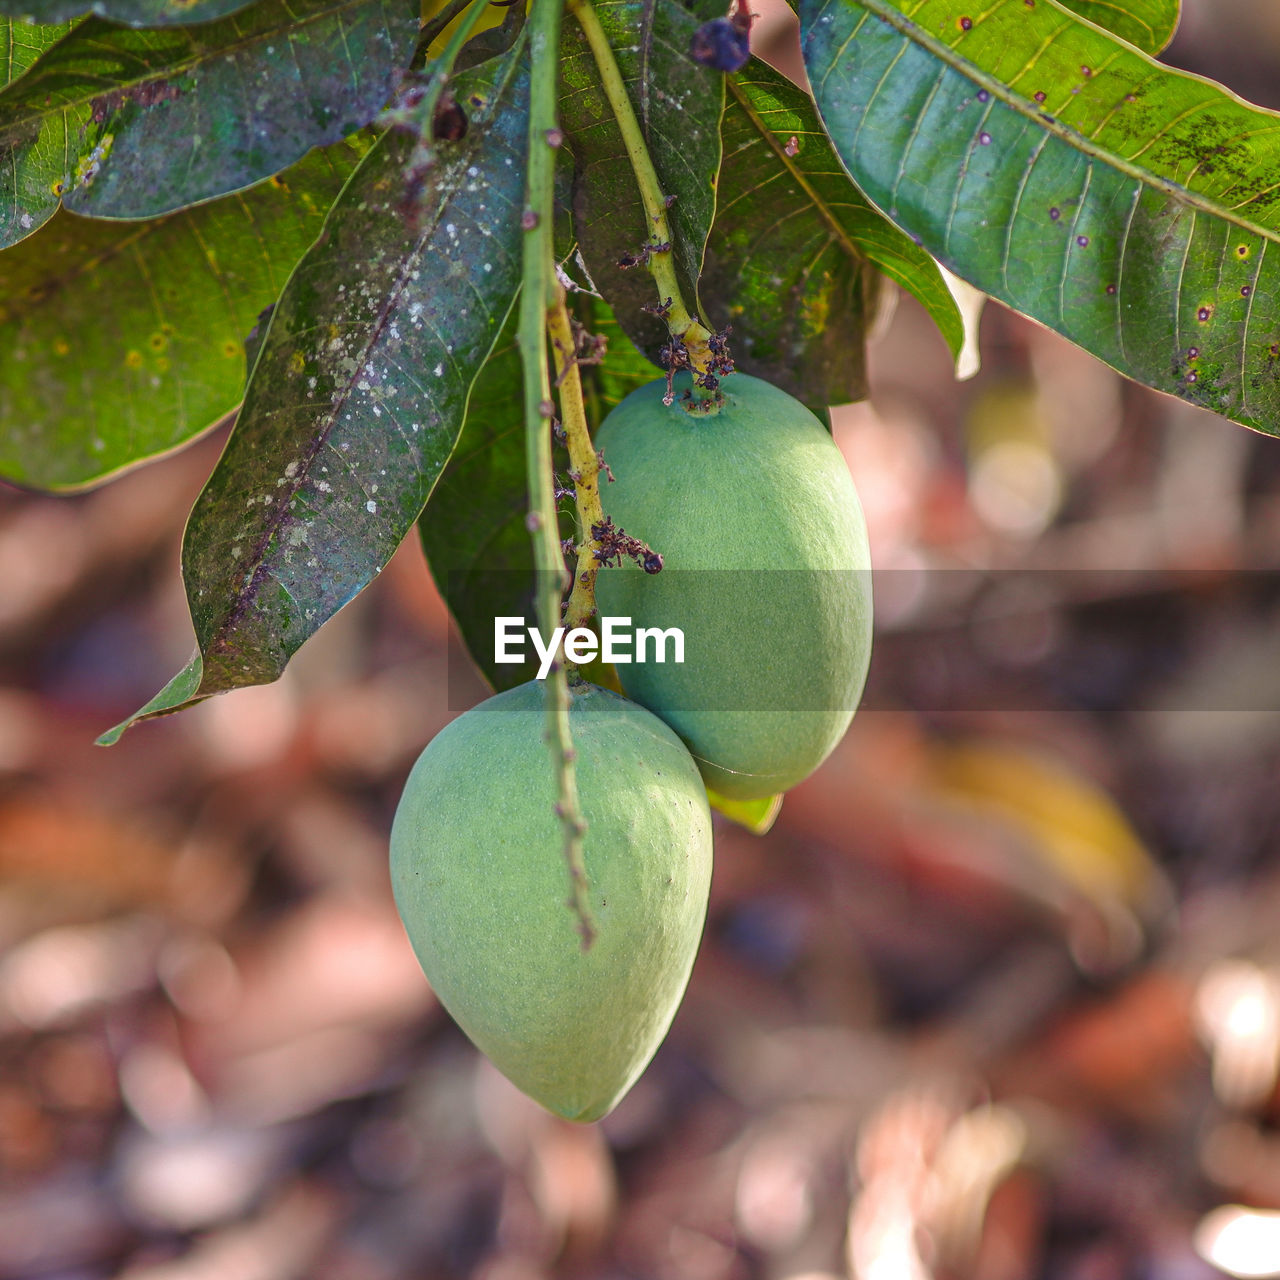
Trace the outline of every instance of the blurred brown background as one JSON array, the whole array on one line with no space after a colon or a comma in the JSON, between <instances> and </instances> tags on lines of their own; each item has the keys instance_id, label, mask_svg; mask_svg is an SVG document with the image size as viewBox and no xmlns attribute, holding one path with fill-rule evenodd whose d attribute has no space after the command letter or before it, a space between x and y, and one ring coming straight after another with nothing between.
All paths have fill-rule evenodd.
<instances>
[{"instance_id":1,"label":"blurred brown background","mask_svg":"<svg viewBox=\"0 0 1280 1280\"><path fill-rule=\"evenodd\" d=\"M497 1077L436 1006L403 937L386 880L386 839L399 788L416 753L448 717L448 621L414 544L302 652L283 680L136 730L109 752L93 736L141 703L188 657L190 633L177 565L182 522L223 441L215 437L91 494L55 500L0 487L0 1276L57 1280L538 1280L556 1275L594 1280L1163 1280L1280 1275L1280 589L1280 444L1133 386L1040 328L991 305L982 323L982 373L960 385L924 315L904 299L872 350L873 399L835 417L873 531L879 634L866 708L829 764L792 795L766 838L721 825L708 932L681 1015L653 1065L615 1115L589 1129L554 1122ZM1191 0L1170 60L1280 106L1280 9L1273 0Z\"/></svg>"}]
</instances>

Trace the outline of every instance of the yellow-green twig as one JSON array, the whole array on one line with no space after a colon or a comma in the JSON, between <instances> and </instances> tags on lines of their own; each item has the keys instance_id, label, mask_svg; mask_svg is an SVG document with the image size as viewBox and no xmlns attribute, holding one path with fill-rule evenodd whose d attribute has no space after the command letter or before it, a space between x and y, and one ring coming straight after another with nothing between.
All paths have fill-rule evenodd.
<instances>
[{"instance_id":1,"label":"yellow-green twig","mask_svg":"<svg viewBox=\"0 0 1280 1280\"><path fill-rule=\"evenodd\" d=\"M595 585L599 562L596 555L601 545L593 532L604 520L599 491L600 462L590 436L572 326L565 302L564 289L557 284L554 299L547 313L547 325L555 358L562 424L566 438L580 531L573 585L565 612L566 630L585 625L596 614Z\"/></svg>"}]
</instances>

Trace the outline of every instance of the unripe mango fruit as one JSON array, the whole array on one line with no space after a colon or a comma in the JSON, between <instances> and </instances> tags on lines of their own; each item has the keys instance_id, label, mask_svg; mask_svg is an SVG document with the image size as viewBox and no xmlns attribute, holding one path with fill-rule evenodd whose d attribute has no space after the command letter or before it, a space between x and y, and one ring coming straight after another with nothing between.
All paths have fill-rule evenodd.
<instances>
[{"instance_id":1,"label":"unripe mango fruit","mask_svg":"<svg viewBox=\"0 0 1280 1280\"><path fill-rule=\"evenodd\" d=\"M605 1115L634 1083L664 1038L684 993L703 928L711 876L712 840L708 802L697 768L676 735L651 713L612 692L585 683L572 687L570 718L581 807L585 820L584 859L596 936L585 952L569 902L569 881L551 757L546 745L545 686L535 680L490 698L451 722L423 750L406 783L391 833L391 872L396 904L415 952L436 994L468 1036L514 1084L548 1109L570 1120L593 1121Z\"/></svg>"},{"instance_id":2,"label":"unripe mango fruit","mask_svg":"<svg viewBox=\"0 0 1280 1280\"><path fill-rule=\"evenodd\" d=\"M623 691L671 725L690 749L710 788L732 799L754 799L782 792L813 772L844 734L861 695L870 657L872 616L869 548L861 506L842 454L818 419L796 399L763 381L738 372L722 381L722 403L704 411L704 391L684 401L689 375L677 375L675 402L664 406L665 379L630 393L604 420L596 439L616 480L601 487L605 513L627 533L663 555L663 571L648 575L629 565L600 572L596 594L601 616L632 617L634 627L681 628L685 636L685 663L645 661L617 665Z\"/></svg>"}]
</instances>

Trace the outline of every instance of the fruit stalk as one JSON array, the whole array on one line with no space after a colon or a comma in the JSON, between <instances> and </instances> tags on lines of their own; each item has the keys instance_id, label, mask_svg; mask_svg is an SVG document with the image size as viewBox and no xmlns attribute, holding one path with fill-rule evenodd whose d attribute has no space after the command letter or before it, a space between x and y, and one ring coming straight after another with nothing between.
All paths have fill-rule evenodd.
<instances>
[{"instance_id":1,"label":"fruit stalk","mask_svg":"<svg viewBox=\"0 0 1280 1280\"><path fill-rule=\"evenodd\" d=\"M529 22L531 75L526 198L522 219L523 235L522 288L518 335L524 373L524 405L526 429L526 466L530 505L527 522L532 538L537 586L537 616L544 635L551 635L559 624L561 602L567 582L557 520L551 450L551 420L554 412L544 329L556 286L553 253L553 191L555 152L560 140L556 109L561 0L534 0ZM588 902L583 846L586 824L581 813L569 720L570 695L563 660L556 661L545 683L546 735L556 777L556 811L564 831L563 850L570 881L568 904L576 916L583 949L590 948L595 932Z\"/></svg>"},{"instance_id":2,"label":"fruit stalk","mask_svg":"<svg viewBox=\"0 0 1280 1280\"><path fill-rule=\"evenodd\" d=\"M651 229L645 256L656 286L660 305L664 306L669 332L687 348L691 366L698 374L707 372L713 356L707 342L713 336L689 310L681 293L671 250L673 240L667 213L667 202L614 53L590 0L566 0L567 6L584 33L599 72L603 90L618 123Z\"/></svg>"},{"instance_id":3,"label":"fruit stalk","mask_svg":"<svg viewBox=\"0 0 1280 1280\"><path fill-rule=\"evenodd\" d=\"M573 584L565 613L566 631L585 625L596 614L595 587L601 544L593 531L603 524L604 517L599 494L600 459L591 441L576 353L576 345L562 287L556 282L553 305L548 309L547 326L554 352L562 423L565 434L580 530Z\"/></svg>"}]
</instances>

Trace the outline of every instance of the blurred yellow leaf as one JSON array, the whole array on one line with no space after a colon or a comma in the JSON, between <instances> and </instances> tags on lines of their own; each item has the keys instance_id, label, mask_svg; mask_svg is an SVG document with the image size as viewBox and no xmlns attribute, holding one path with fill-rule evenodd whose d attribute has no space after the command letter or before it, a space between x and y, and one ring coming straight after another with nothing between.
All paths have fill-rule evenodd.
<instances>
[{"instance_id":1,"label":"blurred yellow leaf","mask_svg":"<svg viewBox=\"0 0 1280 1280\"><path fill-rule=\"evenodd\" d=\"M1024 747L986 742L975 742L935 749L931 768L939 788L955 799L1021 828L1052 869L1075 889L1093 899L1111 897L1134 906L1146 902L1162 878L1141 841L1114 801L1096 784L1071 771L1062 763L1030 753Z\"/></svg>"}]
</instances>

